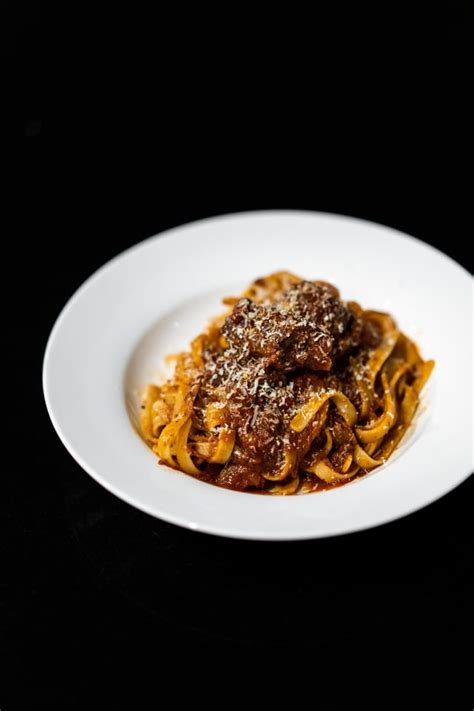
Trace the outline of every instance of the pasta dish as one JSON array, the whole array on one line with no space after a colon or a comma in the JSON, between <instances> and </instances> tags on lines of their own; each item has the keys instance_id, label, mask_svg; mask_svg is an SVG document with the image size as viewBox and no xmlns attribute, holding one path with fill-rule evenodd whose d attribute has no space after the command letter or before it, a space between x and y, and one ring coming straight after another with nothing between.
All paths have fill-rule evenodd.
<instances>
[{"instance_id":1,"label":"pasta dish","mask_svg":"<svg viewBox=\"0 0 474 711\"><path fill-rule=\"evenodd\" d=\"M142 406L141 433L162 463L212 484L236 490L282 495L311 492L344 484L387 462L409 427L419 402L420 393L435 364L422 359L416 345L400 331L389 314L363 309L356 301L342 302L337 288L324 281L306 281L288 272L278 272L257 280L239 297L223 299L228 311L213 320L205 331L193 340L189 351L177 354L174 377L160 385L149 384Z\"/></svg>"}]
</instances>

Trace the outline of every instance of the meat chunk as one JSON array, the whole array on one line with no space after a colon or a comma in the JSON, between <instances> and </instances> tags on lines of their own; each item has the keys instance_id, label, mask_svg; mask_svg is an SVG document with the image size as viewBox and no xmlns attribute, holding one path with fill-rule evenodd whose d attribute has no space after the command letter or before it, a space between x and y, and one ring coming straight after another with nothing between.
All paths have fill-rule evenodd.
<instances>
[{"instance_id":1,"label":"meat chunk","mask_svg":"<svg viewBox=\"0 0 474 711\"><path fill-rule=\"evenodd\" d=\"M347 424L347 423L337 418L330 429L333 440L333 450L331 453L329 458L333 466L337 469L341 470L348 456L353 453L356 442L356 440L352 430Z\"/></svg>"},{"instance_id":2,"label":"meat chunk","mask_svg":"<svg viewBox=\"0 0 474 711\"><path fill-rule=\"evenodd\" d=\"M263 488L265 483L264 477L254 468L249 467L242 464L233 464L231 463L223 468L217 478L216 483L222 487L240 491L244 491L250 488Z\"/></svg>"},{"instance_id":3,"label":"meat chunk","mask_svg":"<svg viewBox=\"0 0 474 711\"><path fill-rule=\"evenodd\" d=\"M362 328L362 322L358 314L340 301L332 287L323 283L300 282L269 304L258 304L246 298L240 300L222 326L222 333L230 345L252 357L260 358L266 370L288 372L304 367L314 371L328 371L332 368L333 360L352 346L357 345Z\"/></svg>"},{"instance_id":4,"label":"meat chunk","mask_svg":"<svg viewBox=\"0 0 474 711\"><path fill-rule=\"evenodd\" d=\"M337 415L334 423L330 429L334 444L339 445L350 443L354 446L356 442L354 434L352 430L346 422L339 418Z\"/></svg>"},{"instance_id":5,"label":"meat chunk","mask_svg":"<svg viewBox=\"0 0 474 711\"><path fill-rule=\"evenodd\" d=\"M380 343L382 338L380 332L375 323L369 320L364 319L362 331L361 336L361 344L367 348L372 349L377 347Z\"/></svg>"},{"instance_id":6,"label":"meat chunk","mask_svg":"<svg viewBox=\"0 0 474 711\"><path fill-rule=\"evenodd\" d=\"M338 446L330 456L330 460L332 465L337 469L341 470L348 456L352 453L354 448L352 444L346 443Z\"/></svg>"}]
</instances>

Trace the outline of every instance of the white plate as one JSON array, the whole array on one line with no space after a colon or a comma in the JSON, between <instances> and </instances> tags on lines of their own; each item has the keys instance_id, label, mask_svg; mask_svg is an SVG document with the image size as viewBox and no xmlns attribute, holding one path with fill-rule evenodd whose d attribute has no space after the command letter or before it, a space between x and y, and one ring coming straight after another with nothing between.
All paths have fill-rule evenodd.
<instances>
[{"instance_id":1,"label":"white plate","mask_svg":"<svg viewBox=\"0 0 474 711\"><path fill-rule=\"evenodd\" d=\"M43 383L48 411L59 436L71 455L99 483L125 501L154 516L194 530L238 538L277 540L301 539L335 535L367 528L401 517L432 502L459 484L471 472L472 312L472 283L470 275L454 261L428 245L387 227L347 217L308 212L270 211L222 216L179 227L134 246L102 267L76 292L59 317L50 336L44 360ZM221 312L220 297L237 293L254 278L283 268L310 279L326 279L339 287L343 298L359 301L364 307L391 312L403 330L418 343L425 358L434 358L437 363L412 430L386 465L362 479L331 491L291 497L261 496L221 489L161 465L130 425L137 412L137 390L158 375L165 355L185 348L193 336L202 330L210 317Z\"/></svg>"}]
</instances>

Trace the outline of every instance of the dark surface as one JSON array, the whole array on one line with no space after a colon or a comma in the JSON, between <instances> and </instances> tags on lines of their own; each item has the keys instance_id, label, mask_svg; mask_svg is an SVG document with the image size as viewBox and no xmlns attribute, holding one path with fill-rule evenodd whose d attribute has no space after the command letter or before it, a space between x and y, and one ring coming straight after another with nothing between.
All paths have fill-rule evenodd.
<instances>
[{"instance_id":1,"label":"dark surface","mask_svg":"<svg viewBox=\"0 0 474 711\"><path fill-rule=\"evenodd\" d=\"M299 131L285 141L260 127L249 144L242 140L240 127L226 125L219 113L215 135L202 135L200 107L170 130L139 109L132 123L120 114L96 113L81 118L73 111L64 119L54 155L44 156L41 112L33 112L25 124L25 160L20 204L14 222L23 238L10 240L15 300L6 368L14 389L8 435L16 442L3 475L7 490L0 500L2 539L1 616L0 708L93 708L92 699L150 687L155 709L170 670L181 669L183 682L172 688L177 695L186 686L203 694L223 672L234 692L256 677L261 683L292 685L296 668L325 683L335 665L346 674L391 667L404 679L417 673L422 659L441 671L461 691L468 683L468 656L462 650L471 634L473 478L422 511L377 529L327 540L271 544L233 541L192 533L144 515L109 494L84 473L61 445L44 408L41 384L42 359L49 331L66 300L96 268L125 248L164 229L210 215L252 209L279 208L313 209L353 215L396 227L438 247L470 269L466 237L470 223L462 216L468 197L453 158L459 154L455 128L442 140L425 136L426 123L414 117L411 105L400 112L410 116L410 145L400 138L398 125L371 135L312 127L313 138L298 146ZM195 685L189 679L202 669ZM383 125L382 109L374 115ZM45 164L54 177L45 177Z\"/></svg>"},{"instance_id":2,"label":"dark surface","mask_svg":"<svg viewBox=\"0 0 474 711\"><path fill-rule=\"evenodd\" d=\"M7 523L6 552L14 559L24 547L24 585L20 591L7 585L8 666L29 679L29 688L72 704L78 692L73 682L78 665L85 664L85 686L104 674L154 673L154 655L147 650L158 644L170 659L186 650L186 655L228 654L230 649L245 655L266 655L269 645L278 656L295 647L321 655L337 634L348 650L383 628L390 639L403 641L407 633L407 611L416 617L416 644L428 648L443 636L455 654L467 630L469 592L464 585L472 580L472 479L429 507L404 519L373 530L328 540L272 544L233 541L188 532L140 513L105 491L80 469L60 443L44 410L40 381L42 357L48 333L64 302L91 272L122 249L169 226L213 214L247 208L292 207L318 209L355 214L403 229L441 248L464 263L466 253L447 205L433 211L434 195L413 202L408 195L365 197L361 188L333 190L320 184L312 199L284 200L242 195L239 199L216 202L203 200L196 208L189 193L182 193L179 207L162 190L144 179L118 186L100 205L91 194L72 201L77 211L52 229L64 230L64 251L59 262L52 259L56 250L52 243L33 243L29 257L31 288L41 294L41 307L28 323L28 347L13 353L36 413L33 429L8 471L13 495L2 502ZM53 667L62 679L50 680L41 672L45 640L61 653ZM24 417L24 400L15 401L15 420ZM40 219L41 202L32 203L34 220ZM16 324L13 338L21 338L24 325ZM21 517L15 503L22 497Z\"/></svg>"}]
</instances>

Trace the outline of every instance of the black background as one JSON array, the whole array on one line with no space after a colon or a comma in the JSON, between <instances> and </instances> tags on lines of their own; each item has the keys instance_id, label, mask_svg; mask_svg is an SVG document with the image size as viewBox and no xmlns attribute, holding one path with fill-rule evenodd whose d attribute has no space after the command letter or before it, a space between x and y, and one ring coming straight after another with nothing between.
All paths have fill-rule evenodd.
<instances>
[{"instance_id":1,"label":"black background","mask_svg":"<svg viewBox=\"0 0 474 711\"><path fill-rule=\"evenodd\" d=\"M168 98L151 112L139 101L127 110L94 104L85 111L76 105L50 126L47 151L42 109L36 89L28 93L30 104L24 116L21 185L10 232L12 320L6 366L13 405L9 425L15 445L4 471L7 492L0 502L5 531L1 547L6 563L1 580L2 616L0 708L90 708L99 694L106 698L150 688L155 700L174 669L184 674L181 686L203 691L223 674L234 693L245 689L250 678L265 684L290 685L304 679L399 670L401 677L416 676L422 661L450 680L455 672L458 691L468 687L468 659L462 648L472 632L472 477L439 501L406 518L369 531L326 540L271 544L226 540L182 530L138 512L105 491L82 471L61 445L49 421L42 399L41 365L48 334L65 301L94 270L123 249L166 228L212 215L243 210L278 208L321 210L358 216L401 229L439 248L470 269L466 181L463 177L464 146L459 136L461 111L455 101L464 90L460 74L450 70L422 91L450 104L445 116L413 106L412 97L391 85L389 101L381 101L379 83L336 110L296 102L291 123L280 114L287 97L276 93L263 110L252 100L223 99L214 84L212 104L183 90L180 107ZM21 38L35 33L35 12L14 43L25 65L42 55L37 41L27 46ZM40 71L35 63L32 84L37 90ZM361 116L361 106L369 96L370 105ZM227 77L218 88L230 89Z\"/></svg>"}]
</instances>

